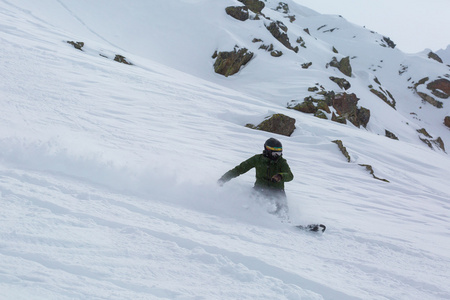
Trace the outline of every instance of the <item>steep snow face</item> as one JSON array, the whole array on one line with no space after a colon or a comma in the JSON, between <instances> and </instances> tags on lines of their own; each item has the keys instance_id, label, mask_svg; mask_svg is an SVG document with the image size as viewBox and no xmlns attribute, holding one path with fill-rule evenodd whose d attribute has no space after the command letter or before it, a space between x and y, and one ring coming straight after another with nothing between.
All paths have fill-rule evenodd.
<instances>
[{"instance_id":1,"label":"steep snow face","mask_svg":"<svg viewBox=\"0 0 450 300\"><path fill-rule=\"evenodd\" d=\"M225 5L242 5L234 1L145 1L0 1L1 52L0 67L0 203L0 299L415 299L450 299L449 190L450 161L446 153L431 150L419 141L415 130L425 126L433 134L447 130L422 117L441 111L421 103L414 94L402 88L428 74L439 74L442 66L422 56L406 56L399 51L378 46L381 37L345 22L342 18L322 16L300 6L290 6L297 19L288 30L291 42L300 33L308 45L297 53L285 49L282 58L273 58L251 41L255 36L282 49L264 27L264 20L240 22L224 14ZM265 140L274 135L244 127L248 123L256 123L272 113L283 113L296 118L297 129L290 138L278 136L296 179L286 184L291 223L284 223L267 213L268 203L250 194L255 175L250 172L219 188L215 182L224 172L261 150ZM285 108L287 101L308 96L307 88L317 82L329 89L337 89L327 77L341 73L325 66L333 56L341 57L353 54L352 89L374 113L367 130L323 120ZM211 54L216 50L230 50L236 43L257 53L253 61L233 77L225 78L213 73ZM398 98L397 111L369 94L366 87L375 77ZM296 232L291 225L318 222L328 225L326 234L319 236ZM267 1L264 13L272 19L285 16L273 9L277 3ZM332 141L342 139L351 157L349 164ZM114 54L122 54L135 65L114 63ZM383 137L385 127L399 135L400 142ZM83 51L75 50L67 41L84 41ZM407 67L407 73L393 75L399 61ZM377 180L360 164L372 166L376 176L389 182ZM301 69L302 62L314 61L311 69ZM424 106L414 118L408 115L419 105ZM203 36L191 33L203 27ZM182 47L198 50L189 55ZM311 36L303 34L303 28L310 28ZM117 25L120 17L127 30ZM354 40L354 47L343 41Z\"/></svg>"},{"instance_id":2,"label":"steep snow face","mask_svg":"<svg viewBox=\"0 0 450 300\"><path fill-rule=\"evenodd\" d=\"M306 96L321 97L312 92L308 92L309 87L319 86L328 91L343 92L328 77L346 77L352 86L346 93L355 93L360 99L360 105L371 110L372 120L367 130L383 136L386 130L393 132L402 140L421 144L417 130L425 128L434 139L441 137L445 144L450 145L448 129L443 125L444 117L450 115L449 105L438 109L421 99L412 88L422 79L428 77L430 82L438 78L448 76L448 67L428 58L428 52L411 56L390 47L388 38L351 23L338 16L323 15L290 1L284 1L288 6L283 8L278 1L265 1L264 15L255 20L255 14L250 11L250 19L244 22L235 19L225 13L225 8L229 6L243 6L239 1L222 1L218 3L204 0L194 1L122 1L96 1L48 0L49 10L39 3L20 0L13 3L42 21L64 31L68 39L82 39L86 44L86 48L96 52L114 51L124 53L132 60L137 57L150 59L184 72L248 94L267 102L283 106L293 100L302 101ZM232 78L225 78L214 73L212 56L215 51L231 51L236 46L248 49L255 54L254 59ZM297 53L288 49L272 36L266 28L273 21L283 23L287 29L286 33L291 45L299 49ZM328 66L334 56L339 60L348 56L353 70L351 78L344 75L338 70ZM382 99L369 91L373 88L387 97L390 102L395 102L397 108L389 111ZM259 47L270 44L284 55L276 58ZM301 66L306 63L312 63L311 67L305 70Z\"/></svg>"}]
</instances>

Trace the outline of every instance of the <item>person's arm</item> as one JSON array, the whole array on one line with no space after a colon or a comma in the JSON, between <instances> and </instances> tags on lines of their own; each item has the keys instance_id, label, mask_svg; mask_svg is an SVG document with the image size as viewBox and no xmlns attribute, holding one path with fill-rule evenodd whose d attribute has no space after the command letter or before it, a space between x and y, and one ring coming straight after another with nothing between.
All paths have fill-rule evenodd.
<instances>
[{"instance_id":1,"label":"person's arm","mask_svg":"<svg viewBox=\"0 0 450 300\"><path fill-rule=\"evenodd\" d=\"M294 176L290 169L290 168L286 160L283 160L281 168L281 172L278 174L282 176L281 180L283 180L284 182L288 182L293 180Z\"/></svg>"},{"instance_id":2,"label":"person's arm","mask_svg":"<svg viewBox=\"0 0 450 300\"><path fill-rule=\"evenodd\" d=\"M227 182L233 178L237 177L247 172L254 167L255 167L255 163L257 158L257 155L256 155L252 157L243 162L234 168L225 173L219 180L219 183L223 184L223 183Z\"/></svg>"}]
</instances>

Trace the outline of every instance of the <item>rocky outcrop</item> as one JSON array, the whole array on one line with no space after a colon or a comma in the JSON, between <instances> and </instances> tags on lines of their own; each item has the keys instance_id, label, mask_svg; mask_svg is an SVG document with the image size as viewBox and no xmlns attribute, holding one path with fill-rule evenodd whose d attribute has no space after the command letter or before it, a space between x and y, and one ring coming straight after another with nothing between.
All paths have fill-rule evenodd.
<instances>
[{"instance_id":1,"label":"rocky outcrop","mask_svg":"<svg viewBox=\"0 0 450 300\"><path fill-rule=\"evenodd\" d=\"M450 81L444 78L442 78L431 82L427 84L427 89L432 91L433 95L443 99L446 99L450 97Z\"/></svg>"},{"instance_id":2,"label":"rocky outcrop","mask_svg":"<svg viewBox=\"0 0 450 300\"><path fill-rule=\"evenodd\" d=\"M334 140L332 142L337 144L339 149L341 152L346 158L349 163L351 162L351 158L346 148L343 144L342 140ZM376 176L375 175L374 171L372 166L367 164L359 164L359 166L361 166L365 168L373 177L375 179L385 182L389 183L389 181L385 179L380 178Z\"/></svg>"},{"instance_id":3,"label":"rocky outcrop","mask_svg":"<svg viewBox=\"0 0 450 300\"><path fill-rule=\"evenodd\" d=\"M365 168L373 177L375 179L389 183L390 182L386 179L383 179L376 176L375 175L373 168L371 165L363 164L358 164L361 166Z\"/></svg>"},{"instance_id":4,"label":"rocky outcrop","mask_svg":"<svg viewBox=\"0 0 450 300\"><path fill-rule=\"evenodd\" d=\"M432 59L440 63L443 63L442 59L435 53L431 51L428 54L428 58Z\"/></svg>"},{"instance_id":5,"label":"rocky outcrop","mask_svg":"<svg viewBox=\"0 0 450 300\"><path fill-rule=\"evenodd\" d=\"M446 116L444 120L444 125L450 128L450 116Z\"/></svg>"},{"instance_id":6,"label":"rocky outcrop","mask_svg":"<svg viewBox=\"0 0 450 300\"><path fill-rule=\"evenodd\" d=\"M381 91L374 89L373 86L369 86L371 92L381 99L387 104L393 108L396 109L396 101L390 92L386 90L385 92L381 87L379 87ZM390 101L388 98L388 97L391 99Z\"/></svg>"},{"instance_id":7,"label":"rocky outcrop","mask_svg":"<svg viewBox=\"0 0 450 300\"><path fill-rule=\"evenodd\" d=\"M420 134L419 139L426 144L432 149L434 149L433 145L439 147L437 148L445 152L445 146L443 141L439 136L438 138L433 140L433 137L429 134L425 128L423 128L416 131Z\"/></svg>"},{"instance_id":8,"label":"rocky outcrop","mask_svg":"<svg viewBox=\"0 0 450 300\"><path fill-rule=\"evenodd\" d=\"M230 6L225 9L227 14L236 19L242 21L246 21L248 18L249 20L249 15L248 8L245 6Z\"/></svg>"},{"instance_id":9,"label":"rocky outcrop","mask_svg":"<svg viewBox=\"0 0 450 300\"><path fill-rule=\"evenodd\" d=\"M84 42L83 42L67 41L67 43L72 45L76 49L83 51L82 49L84 46Z\"/></svg>"},{"instance_id":10,"label":"rocky outcrop","mask_svg":"<svg viewBox=\"0 0 450 300\"><path fill-rule=\"evenodd\" d=\"M300 66L304 69L308 69L312 64L312 62L307 62L309 63L304 63Z\"/></svg>"},{"instance_id":11,"label":"rocky outcrop","mask_svg":"<svg viewBox=\"0 0 450 300\"><path fill-rule=\"evenodd\" d=\"M269 132L282 135L289 136L294 132L295 128L295 124L296 120L288 116L281 114L274 114L265 120L261 123L259 125L255 126L251 124L248 124L245 126L250 128Z\"/></svg>"},{"instance_id":12,"label":"rocky outcrop","mask_svg":"<svg viewBox=\"0 0 450 300\"><path fill-rule=\"evenodd\" d=\"M351 158L346 148L343 144L342 140L336 140L332 141L332 142L337 144L342 154L346 157L348 162L352 161L351 160Z\"/></svg>"},{"instance_id":13,"label":"rocky outcrop","mask_svg":"<svg viewBox=\"0 0 450 300\"><path fill-rule=\"evenodd\" d=\"M297 53L299 49L297 45L294 49L290 43L287 33L287 28L282 22L278 21L274 21L267 25L266 26L267 30L271 33L274 38L275 38L282 44L287 48Z\"/></svg>"},{"instance_id":14,"label":"rocky outcrop","mask_svg":"<svg viewBox=\"0 0 450 300\"><path fill-rule=\"evenodd\" d=\"M329 77L331 81L335 82L341 89L348 90L351 86L351 84L344 78L339 78L331 76L332 77Z\"/></svg>"},{"instance_id":15,"label":"rocky outcrop","mask_svg":"<svg viewBox=\"0 0 450 300\"><path fill-rule=\"evenodd\" d=\"M357 103L359 99L354 93L350 94L345 93L341 94L338 94L334 97L333 102L333 106L338 114L343 117L349 120L353 124L358 127L362 126L366 127L370 119L370 110L363 107L358 108Z\"/></svg>"},{"instance_id":16,"label":"rocky outcrop","mask_svg":"<svg viewBox=\"0 0 450 300\"><path fill-rule=\"evenodd\" d=\"M433 95L440 98L447 99L450 94L450 82L446 79L438 79L434 81L427 84L426 89L430 90ZM427 102L434 106L438 108L443 108L443 103L437 100L433 97L426 93L425 89L422 88L419 92L419 86L424 85L428 80L429 82L429 77L425 77L420 80L411 87L415 91L417 95L421 97L424 102Z\"/></svg>"},{"instance_id":17,"label":"rocky outcrop","mask_svg":"<svg viewBox=\"0 0 450 300\"><path fill-rule=\"evenodd\" d=\"M397 136L393 133L388 130L385 130L385 136L391 139L398 140L399 140Z\"/></svg>"},{"instance_id":18,"label":"rocky outcrop","mask_svg":"<svg viewBox=\"0 0 450 300\"><path fill-rule=\"evenodd\" d=\"M255 0L237 0L242 3L249 9L253 12L257 14L261 14L262 9L264 9L265 5L263 1Z\"/></svg>"},{"instance_id":19,"label":"rocky outcrop","mask_svg":"<svg viewBox=\"0 0 450 300\"><path fill-rule=\"evenodd\" d=\"M216 73L223 75L226 77L235 74L239 71L241 67L245 65L252 59L254 54L245 48L241 48L235 47L234 51L224 52L216 52L212 55L216 60L214 64L214 69Z\"/></svg>"},{"instance_id":20,"label":"rocky outcrop","mask_svg":"<svg viewBox=\"0 0 450 300\"><path fill-rule=\"evenodd\" d=\"M334 67L338 69L345 75L349 77L353 76L352 75L352 68L350 62L350 57L348 56L344 58L342 58L339 62L336 57L333 57L332 61L328 64L329 66Z\"/></svg>"},{"instance_id":21,"label":"rocky outcrop","mask_svg":"<svg viewBox=\"0 0 450 300\"><path fill-rule=\"evenodd\" d=\"M127 59L123 56L118 54L116 55L115 56L114 61L125 64L130 65L131 65L133 64L126 60Z\"/></svg>"},{"instance_id":22,"label":"rocky outcrop","mask_svg":"<svg viewBox=\"0 0 450 300\"><path fill-rule=\"evenodd\" d=\"M425 93L421 92L418 91L417 93L422 99L423 100L429 103L437 108L441 108L443 107L443 103L442 102L435 99L431 96Z\"/></svg>"},{"instance_id":23,"label":"rocky outcrop","mask_svg":"<svg viewBox=\"0 0 450 300\"><path fill-rule=\"evenodd\" d=\"M389 37L383 37L381 46L385 47L389 47L390 48L395 49L396 45Z\"/></svg>"}]
</instances>

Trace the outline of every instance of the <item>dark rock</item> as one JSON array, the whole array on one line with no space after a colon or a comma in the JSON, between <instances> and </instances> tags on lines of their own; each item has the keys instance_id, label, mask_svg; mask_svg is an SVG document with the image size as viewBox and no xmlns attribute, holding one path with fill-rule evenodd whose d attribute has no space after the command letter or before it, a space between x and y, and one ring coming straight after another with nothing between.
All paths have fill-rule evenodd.
<instances>
[{"instance_id":1,"label":"dark rock","mask_svg":"<svg viewBox=\"0 0 450 300\"><path fill-rule=\"evenodd\" d=\"M278 50L274 50L270 52L271 56L276 57L281 57L283 54L283 52Z\"/></svg>"},{"instance_id":2,"label":"dark rock","mask_svg":"<svg viewBox=\"0 0 450 300\"><path fill-rule=\"evenodd\" d=\"M84 46L84 42L66 41L68 42L66 43L73 45L74 47L75 48L79 50L83 51L82 49Z\"/></svg>"},{"instance_id":3,"label":"dark rock","mask_svg":"<svg viewBox=\"0 0 450 300\"><path fill-rule=\"evenodd\" d=\"M117 62L129 65L132 65L132 63L128 62L124 56L117 54L114 59L114 61L118 61Z\"/></svg>"},{"instance_id":4,"label":"dark rock","mask_svg":"<svg viewBox=\"0 0 450 300\"><path fill-rule=\"evenodd\" d=\"M362 107L361 107L357 109L357 112L356 117L352 122L355 126L360 127L361 124L365 129L370 119L370 110L366 108Z\"/></svg>"},{"instance_id":5,"label":"dark rock","mask_svg":"<svg viewBox=\"0 0 450 300\"><path fill-rule=\"evenodd\" d=\"M331 80L337 84L342 89L348 90L351 86L351 84L344 78L339 78L331 76L330 79Z\"/></svg>"},{"instance_id":6,"label":"dark rock","mask_svg":"<svg viewBox=\"0 0 450 300\"><path fill-rule=\"evenodd\" d=\"M308 69L312 64L312 62L308 62L310 63L304 63L301 65L303 69Z\"/></svg>"},{"instance_id":7,"label":"dark rock","mask_svg":"<svg viewBox=\"0 0 450 300\"><path fill-rule=\"evenodd\" d=\"M389 37L383 37L383 39L382 39L385 44L382 44L382 46L383 46L387 47L386 46L393 49L397 46L396 45Z\"/></svg>"},{"instance_id":8,"label":"dark rock","mask_svg":"<svg viewBox=\"0 0 450 300\"><path fill-rule=\"evenodd\" d=\"M347 117L351 115L355 115L356 113L357 107L357 103L359 100L355 94L354 93L350 94L345 93L341 94L338 94L334 97L333 102L333 106L336 110L338 114L344 117Z\"/></svg>"},{"instance_id":9,"label":"dark rock","mask_svg":"<svg viewBox=\"0 0 450 300\"><path fill-rule=\"evenodd\" d=\"M253 12L257 14L260 14L262 10L265 6L264 2L257 0L237 0L242 3L249 9Z\"/></svg>"},{"instance_id":10,"label":"dark rock","mask_svg":"<svg viewBox=\"0 0 450 300\"><path fill-rule=\"evenodd\" d=\"M328 118L324 112L323 110L319 109L315 112L314 116L319 118L322 119L328 119Z\"/></svg>"},{"instance_id":11,"label":"dark rock","mask_svg":"<svg viewBox=\"0 0 450 300\"><path fill-rule=\"evenodd\" d=\"M444 120L444 125L450 128L450 116L446 116Z\"/></svg>"},{"instance_id":12,"label":"dark rock","mask_svg":"<svg viewBox=\"0 0 450 300\"><path fill-rule=\"evenodd\" d=\"M276 9L277 11L281 11L285 14L288 14L289 12L289 8L288 4L283 2L279 2L279 4Z\"/></svg>"},{"instance_id":13,"label":"dark rock","mask_svg":"<svg viewBox=\"0 0 450 300\"><path fill-rule=\"evenodd\" d=\"M352 69L350 63L350 57L348 56L342 59L341 60L339 64L340 64L339 70L344 74L350 77L351 77L352 73Z\"/></svg>"},{"instance_id":14,"label":"dark rock","mask_svg":"<svg viewBox=\"0 0 450 300\"><path fill-rule=\"evenodd\" d=\"M347 124L347 122L346 118L345 118L341 116L336 116L336 115L333 111L331 120L335 122L343 124Z\"/></svg>"},{"instance_id":15,"label":"dark rock","mask_svg":"<svg viewBox=\"0 0 450 300\"><path fill-rule=\"evenodd\" d=\"M298 47L292 47L289 40L287 33L286 35L287 29L287 28L282 22L278 21L269 23L271 24L265 27L267 28L267 29L272 35L275 38L282 44L287 48L297 53L299 49Z\"/></svg>"},{"instance_id":16,"label":"dark rock","mask_svg":"<svg viewBox=\"0 0 450 300\"><path fill-rule=\"evenodd\" d=\"M227 14L236 19L242 21L246 21L248 18L249 20L249 15L248 8L245 6L230 6L225 9Z\"/></svg>"},{"instance_id":17,"label":"dark rock","mask_svg":"<svg viewBox=\"0 0 450 300\"><path fill-rule=\"evenodd\" d=\"M388 182L389 184L389 181L385 179L380 178L376 176L375 176L373 168L371 165L363 164L359 164L360 166L365 167L366 170L369 171L369 172L373 177L374 178L378 180L385 181L383 182Z\"/></svg>"},{"instance_id":18,"label":"dark rock","mask_svg":"<svg viewBox=\"0 0 450 300\"><path fill-rule=\"evenodd\" d=\"M238 50L236 48L232 51L228 52L224 52L214 53L213 58L217 58L214 64L214 69L216 73L223 75L227 77L234 74L238 72L242 66L246 65L253 57L253 53L249 51L245 48L242 48Z\"/></svg>"},{"instance_id":19,"label":"dark rock","mask_svg":"<svg viewBox=\"0 0 450 300\"><path fill-rule=\"evenodd\" d=\"M398 140L398 137L393 133L387 130L385 130L385 136L391 139Z\"/></svg>"},{"instance_id":20,"label":"dark rock","mask_svg":"<svg viewBox=\"0 0 450 300\"><path fill-rule=\"evenodd\" d=\"M387 91L388 92L383 92L376 90L373 88L371 88L370 91L381 99L386 103L392 107L392 108L396 109L396 102L392 95ZM384 93L387 93L391 99L393 101L391 102Z\"/></svg>"},{"instance_id":21,"label":"dark rock","mask_svg":"<svg viewBox=\"0 0 450 300\"><path fill-rule=\"evenodd\" d=\"M317 104L317 109L326 111L327 113L331 113L331 111L328 104L326 100L319 100Z\"/></svg>"},{"instance_id":22,"label":"dark rock","mask_svg":"<svg viewBox=\"0 0 450 300\"><path fill-rule=\"evenodd\" d=\"M296 105L292 107L287 107L304 113L314 113L317 111L317 107L314 104L312 100L304 100L303 102Z\"/></svg>"},{"instance_id":23,"label":"dark rock","mask_svg":"<svg viewBox=\"0 0 450 300\"><path fill-rule=\"evenodd\" d=\"M443 107L443 103L442 102L437 100L425 93L421 92L417 92L417 93L422 99L423 100L429 103L438 108L442 108Z\"/></svg>"},{"instance_id":24,"label":"dark rock","mask_svg":"<svg viewBox=\"0 0 450 300\"><path fill-rule=\"evenodd\" d=\"M295 124L296 120L288 116L281 114L275 114L270 117L258 125L255 129L265 131L282 135L289 136L294 132L295 128Z\"/></svg>"},{"instance_id":25,"label":"dark rock","mask_svg":"<svg viewBox=\"0 0 450 300\"><path fill-rule=\"evenodd\" d=\"M441 95L440 98L447 99L449 96L450 98L450 81L444 78L440 79L438 79L434 81L427 84L427 89L437 93L437 94Z\"/></svg>"},{"instance_id":26,"label":"dark rock","mask_svg":"<svg viewBox=\"0 0 450 300\"><path fill-rule=\"evenodd\" d=\"M435 53L430 51L428 54L428 58L432 59L440 63L443 63L442 59Z\"/></svg>"},{"instance_id":27,"label":"dark rock","mask_svg":"<svg viewBox=\"0 0 450 300\"><path fill-rule=\"evenodd\" d=\"M370 119L370 110L363 107L358 108L357 103L359 99L354 93L350 94L345 93L339 94L334 97L333 102L333 106L338 114L342 117L347 119L354 125L358 127L362 126L366 127Z\"/></svg>"},{"instance_id":28,"label":"dark rock","mask_svg":"<svg viewBox=\"0 0 450 300\"><path fill-rule=\"evenodd\" d=\"M332 141L332 142L337 144L342 154L346 157L348 162L352 161L351 160L351 158L345 146L344 146L342 141L340 140L336 140Z\"/></svg>"},{"instance_id":29,"label":"dark rock","mask_svg":"<svg viewBox=\"0 0 450 300\"><path fill-rule=\"evenodd\" d=\"M437 139L433 141L435 144L436 145L442 150L445 152L445 146L443 140L442 141L441 137L438 137Z\"/></svg>"},{"instance_id":30,"label":"dark rock","mask_svg":"<svg viewBox=\"0 0 450 300\"><path fill-rule=\"evenodd\" d=\"M350 57L348 56L344 58L343 58L339 61L338 62L336 57L333 57L332 61L328 64L332 67L338 68L344 75L351 77L352 75L352 68L350 62Z\"/></svg>"},{"instance_id":31,"label":"dark rock","mask_svg":"<svg viewBox=\"0 0 450 300\"><path fill-rule=\"evenodd\" d=\"M423 128L416 131L421 134L422 134L426 137L429 138L433 138L427 131L425 128Z\"/></svg>"}]
</instances>

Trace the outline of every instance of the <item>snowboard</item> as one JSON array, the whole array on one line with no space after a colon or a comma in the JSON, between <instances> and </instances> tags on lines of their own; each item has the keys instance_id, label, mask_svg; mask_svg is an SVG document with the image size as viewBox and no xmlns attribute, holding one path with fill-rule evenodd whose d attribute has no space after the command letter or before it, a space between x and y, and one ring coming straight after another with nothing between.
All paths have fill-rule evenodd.
<instances>
[{"instance_id":1,"label":"snowboard","mask_svg":"<svg viewBox=\"0 0 450 300\"><path fill-rule=\"evenodd\" d=\"M302 230L306 231L315 232L322 232L322 233L326 230L326 226L322 224L310 224L308 225L296 225L295 227Z\"/></svg>"}]
</instances>

